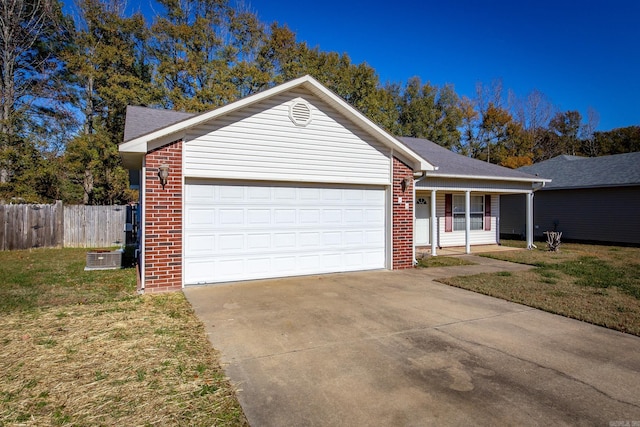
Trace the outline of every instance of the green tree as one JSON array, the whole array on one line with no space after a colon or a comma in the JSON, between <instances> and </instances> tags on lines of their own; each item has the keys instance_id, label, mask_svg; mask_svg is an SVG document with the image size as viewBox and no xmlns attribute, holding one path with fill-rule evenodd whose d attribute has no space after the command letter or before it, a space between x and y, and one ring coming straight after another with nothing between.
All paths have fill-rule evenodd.
<instances>
[{"instance_id":1,"label":"green tree","mask_svg":"<svg viewBox=\"0 0 640 427\"><path fill-rule=\"evenodd\" d=\"M60 76L64 71L57 54L66 41L65 19L59 2L55 0L5 0L0 8L0 55L2 59L0 66L0 198L21 197L36 201L47 197L36 190L41 187L33 185L38 176L42 159L38 151L42 144L45 149L56 125L65 126L65 119L73 122L65 103L69 100L60 83Z\"/></svg>"},{"instance_id":2,"label":"green tree","mask_svg":"<svg viewBox=\"0 0 640 427\"><path fill-rule=\"evenodd\" d=\"M594 139L599 151L600 155L608 155L635 152L640 152L640 125L626 127L613 129L608 131L594 132Z\"/></svg>"},{"instance_id":3,"label":"green tree","mask_svg":"<svg viewBox=\"0 0 640 427\"><path fill-rule=\"evenodd\" d=\"M160 0L159 2L167 11L166 16L157 16L152 28L154 57L157 65L155 83L162 90L163 103L166 107L182 111L201 112L236 100L241 97L249 95L269 86L273 76L273 69L265 59L263 48L267 41L264 26L252 12L240 9L232 9L225 0Z\"/></svg>"},{"instance_id":4,"label":"green tree","mask_svg":"<svg viewBox=\"0 0 640 427\"><path fill-rule=\"evenodd\" d=\"M65 152L68 179L81 187L83 203L116 203L126 199L124 190L128 187L128 176L120 165L117 144L122 142L126 109L127 104L148 105L157 99L156 92L151 84L151 65L148 60L147 33L144 18L138 13L128 17L124 15L124 3L119 1L82 0L79 4L81 14L73 40L64 57L73 76L71 83L76 88L83 117L82 131L68 145Z\"/></svg>"},{"instance_id":5,"label":"green tree","mask_svg":"<svg viewBox=\"0 0 640 427\"><path fill-rule=\"evenodd\" d=\"M581 114L577 111L557 112L549 123L549 129L550 133L548 142L550 143L544 153L545 158L550 158L562 154L576 155L580 153L580 148L581 144L579 138L579 134L581 127Z\"/></svg>"},{"instance_id":6,"label":"green tree","mask_svg":"<svg viewBox=\"0 0 640 427\"><path fill-rule=\"evenodd\" d=\"M463 113L459 104L459 99L452 86L448 85L439 88L428 83L423 85L418 77L413 77L407 82L401 95L399 112L400 131L402 135L428 139L450 149L459 145L461 134L459 129L463 124Z\"/></svg>"}]
</instances>

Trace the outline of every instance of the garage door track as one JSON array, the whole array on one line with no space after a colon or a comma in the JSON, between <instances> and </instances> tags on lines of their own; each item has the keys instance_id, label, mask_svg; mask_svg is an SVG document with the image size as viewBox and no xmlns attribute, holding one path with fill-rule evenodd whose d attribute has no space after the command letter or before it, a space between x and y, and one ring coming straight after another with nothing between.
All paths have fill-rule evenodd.
<instances>
[{"instance_id":1,"label":"garage door track","mask_svg":"<svg viewBox=\"0 0 640 427\"><path fill-rule=\"evenodd\" d=\"M380 271L303 277L186 288L185 294L204 323L212 345L220 351L227 374L239 389L239 398L251 426L317 426L554 425L640 425L640 338L433 282L437 277L526 267L479 258L483 265L401 271Z\"/></svg>"}]
</instances>

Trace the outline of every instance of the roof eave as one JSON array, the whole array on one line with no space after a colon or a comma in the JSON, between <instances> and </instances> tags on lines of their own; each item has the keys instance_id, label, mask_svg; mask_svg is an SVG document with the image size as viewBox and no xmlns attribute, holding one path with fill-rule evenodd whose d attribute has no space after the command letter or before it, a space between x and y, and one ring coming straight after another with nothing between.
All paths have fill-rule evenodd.
<instances>
[{"instance_id":1,"label":"roof eave","mask_svg":"<svg viewBox=\"0 0 640 427\"><path fill-rule=\"evenodd\" d=\"M609 184L601 184L587 185L575 186L545 187L544 189L549 191L558 190L567 190L590 189L594 189L615 188L636 187L640 186L640 182L638 183L631 183Z\"/></svg>"},{"instance_id":2,"label":"roof eave","mask_svg":"<svg viewBox=\"0 0 640 427\"><path fill-rule=\"evenodd\" d=\"M452 174L440 173L436 171L428 172L425 174L429 177L447 178L456 179L475 179L479 180L502 181L528 182L535 183L537 182L544 183L552 182L552 180L543 178L535 177L528 178L526 177L506 177L492 176L472 175Z\"/></svg>"}]
</instances>

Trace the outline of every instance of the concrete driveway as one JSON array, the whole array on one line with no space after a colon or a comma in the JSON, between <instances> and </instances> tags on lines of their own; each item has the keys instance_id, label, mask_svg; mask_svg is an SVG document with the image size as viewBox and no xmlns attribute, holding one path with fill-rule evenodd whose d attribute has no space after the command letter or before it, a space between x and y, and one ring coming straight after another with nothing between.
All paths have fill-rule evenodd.
<instances>
[{"instance_id":1,"label":"concrete driveway","mask_svg":"<svg viewBox=\"0 0 640 427\"><path fill-rule=\"evenodd\" d=\"M213 346L221 352L227 374L239 389L239 400L252 426L315 426L544 425L595 425L640 426L640 338L433 282L434 278L486 271L523 269L519 265L472 257L483 265L389 272L381 271L304 277L189 288L184 292L204 324Z\"/></svg>"}]
</instances>

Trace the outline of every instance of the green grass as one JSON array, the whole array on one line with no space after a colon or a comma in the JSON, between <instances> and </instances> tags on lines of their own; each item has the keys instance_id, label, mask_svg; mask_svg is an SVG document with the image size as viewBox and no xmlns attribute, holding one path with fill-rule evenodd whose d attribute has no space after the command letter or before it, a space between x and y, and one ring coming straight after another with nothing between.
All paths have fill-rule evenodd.
<instances>
[{"instance_id":1,"label":"green grass","mask_svg":"<svg viewBox=\"0 0 640 427\"><path fill-rule=\"evenodd\" d=\"M573 244L563 244L558 252L549 252L541 243L538 249L526 251L495 252L481 255L492 258L535 266L532 270L523 272L499 273L443 279L445 283L538 308L548 311L640 336L640 248ZM522 242L502 242L507 245L520 246Z\"/></svg>"},{"instance_id":2,"label":"green grass","mask_svg":"<svg viewBox=\"0 0 640 427\"><path fill-rule=\"evenodd\" d=\"M135 291L135 269L84 272L86 249L38 249L28 251L0 252L0 273L3 279L0 283L0 355L0 425L150 425L227 426L246 425L246 420L231 385L220 366L218 355L207 339L204 329L181 292L141 297Z\"/></svg>"},{"instance_id":3,"label":"green grass","mask_svg":"<svg viewBox=\"0 0 640 427\"><path fill-rule=\"evenodd\" d=\"M440 256L434 257L428 256L424 258L419 260L417 266L422 268L445 267L467 265L474 265L474 263L461 258L456 257L452 256Z\"/></svg>"},{"instance_id":4,"label":"green grass","mask_svg":"<svg viewBox=\"0 0 640 427\"><path fill-rule=\"evenodd\" d=\"M70 249L36 249L24 251L12 251L0 252L0 310L4 313L18 310L22 311L46 307L79 304L102 303L121 299L133 295L136 281L133 269L94 271L84 271L87 249Z\"/></svg>"}]
</instances>

